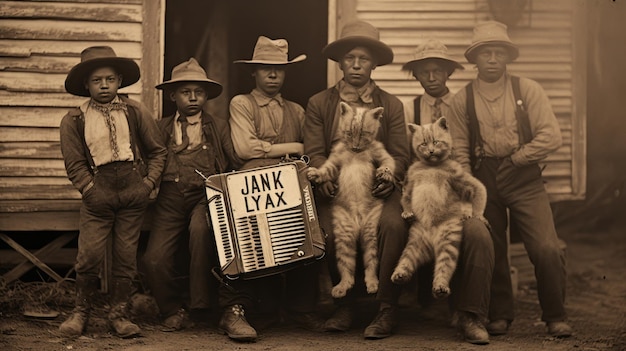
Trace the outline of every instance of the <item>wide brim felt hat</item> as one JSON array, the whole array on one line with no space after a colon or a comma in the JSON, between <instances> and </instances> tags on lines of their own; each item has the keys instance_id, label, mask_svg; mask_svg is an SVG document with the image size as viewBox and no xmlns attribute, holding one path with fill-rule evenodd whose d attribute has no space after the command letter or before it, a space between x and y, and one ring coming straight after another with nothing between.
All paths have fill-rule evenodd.
<instances>
[{"instance_id":1,"label":"wide brim felt hat","mask_svg":"<svg viewBox=\"0 0 626 351\"><path fill-rule=\"evenodd\" d=\"M508 35L506 25L496 21L487 21L476 25L473 31L473 36L471 45L466 50L464 55L469 63L475 63L477 51L480 47L487 45L495 45L504 47L508 50L511 62L517 59L519 55L519 48L512 41Z\"/></svg>"},{"instance_id":2,"label":"wide brim felt hat","mask_svg":"<svg viewBox=\"0 0 626 351\"><path fill-rule=\"evenodd\" d=\"M447 47L442 43L435 39L431 39L417 46L414 52L413 59L404 64L402 68L404 70L410 71L421 63L423 63L427 60L438 60L451 70L450 74L456 69L464 70L464 67L449 56Z\"/></svg>"},{"instance_id":3,"label":"wide brim felt hat","mask_svg":"<svg viewBox=\"0 0 626 351\"><path fill-rule=\"evenodd\" d=\"M220 83L207 77L206 72L200 65L195 58L190 58L190 59L174 67L172 71L171 79L155 86L155 88L162 90L169 89L174 89L177 85L185 83L195 83L202 84L207 91L207 99L211 99L217 97L222 93L223 87Z\"/></svg>"},{"instance_id":4,"label":"wide brim felt hat","mask_svg":"<svg viewBox=\"0 0 626 351\"><path fill-rule=\"evenodd\" d=\"M379 30L367 22L363 21L353 21L345 25L342 30L340 37L336 40L330 43L323 48L322 53L324 56L334 61L339 62L345 54L354 48L360 46L365 47L372 51L378 66L382 66L391 63L394 57L393 50L379 39Z\"/></svg>"},{"instance_id":5,"label":"wide brim felt hat","mask_svg":"<svg viewBox=\"0 0 626 351\"><path fill-rule=\"evenodd\" d=\"M134 60L128 58L118 57L112 48L108 46L95 46L84 49L81 53L81 62L72 67L67 76L65 82L65 88L68 93L78 96L89 97L90 95L89 91L85 86L85 81L92 72L96 69L104 67L113 67L117 73L122 75L122 81L119 88L129 86L140 80L140 71L139 67Z\"/></svg>"},{"instance_id":6,"label":"wide brim felt hat","mask_svg":"<svg viewBox=\"0 0 626 351\"><path fill-rule=\"evenodd\" d=\"M239 64L275 65L286 65L304 61L307 55L301 54L290 60L288 58L288 42L284 39L273 39L263 36L259 36L255 45L255 46L251 60L236 60L232 63Z\"/></svg>"}]
</instances>

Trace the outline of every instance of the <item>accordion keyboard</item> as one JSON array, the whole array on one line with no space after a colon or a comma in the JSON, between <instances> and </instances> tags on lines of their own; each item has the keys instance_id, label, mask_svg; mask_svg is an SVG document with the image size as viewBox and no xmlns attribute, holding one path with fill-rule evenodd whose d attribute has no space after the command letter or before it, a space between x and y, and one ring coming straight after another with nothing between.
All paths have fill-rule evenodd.
<instances>
[{"instance_id":1,"label":"accordion keyboard","mask_svg":"<svg viewBox=\"0 0 626 351\"><path fill-rule=\"evenodd\" d=\"M231 232L222 195L218 192L207 188L207 197L213 202L213 206L209 206L209 212L212 219L214 219L212 222L215 228L214 232L221 234L215 236L215 237L219 260L221 262L230 262L234 257L234 248L231 237Z\"/></svg>"}]
</instances>

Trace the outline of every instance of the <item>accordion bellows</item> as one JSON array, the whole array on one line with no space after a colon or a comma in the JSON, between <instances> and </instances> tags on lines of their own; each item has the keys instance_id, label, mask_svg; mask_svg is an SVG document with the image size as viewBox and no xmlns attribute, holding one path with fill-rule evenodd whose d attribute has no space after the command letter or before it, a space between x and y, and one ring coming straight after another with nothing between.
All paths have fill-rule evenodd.
<instances>
[{"instance_id":1,"label":"accordion bellows","mask_svg":"<svg viewBox=\"0 0 626 351\"><path fill-rule=\"evenodd\" d=\"M325 250L324 236L320 228L311 185L306 176L307 166L305 162L298 160L265 167L210 176L206 182L206 190L210 221L213 230L222 274L229 279L250 279L280 273L323 257Z\"/></svg>"}]
</instances>

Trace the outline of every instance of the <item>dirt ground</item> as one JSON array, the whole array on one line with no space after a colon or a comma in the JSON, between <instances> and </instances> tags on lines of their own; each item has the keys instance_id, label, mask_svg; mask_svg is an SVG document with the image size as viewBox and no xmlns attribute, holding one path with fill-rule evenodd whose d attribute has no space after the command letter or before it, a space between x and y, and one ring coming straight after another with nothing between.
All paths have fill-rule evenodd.
<instances>
[{"instance_id":1,"label":"dirt ground","mask_svg":"<svg viewBox=\"0 0 626 351\"><path fill-rule=\"evenodd\" d=\"M142 336L134 339L121 339L109 334L104 317L104 310L97 310L84 336L76 339L66 339L58 335L57 329L72 308L68 306L55 306L61 313L56 319L40 319L25 317L22 313L24 306L0 306L0 350L238 350L332 350L355 351L394 350L475 350L480 348L499 351L528 350L626 351L626 281L623 276L626 263L626 227L622 224L603 231L583 232L572 230L566 232L560 231L560 236L567 244L568 270L567 310L575 335L566 339L552 338L545 333L545 326L540 320L540 310L533 281L521 281L516 302L516 318L508 335L492 338L488 346L476 346L463 342L454 329L448 326L447 305L445 301L438 302L428 310L423 310L414 303L407 303L401 310L400 325L392 337L377 341L363 339L362 331L375 314L375 306L371 300L363 299L353 329L346 333L315 333L302 330L285 322L266 327L258 326L259 336L257 343L239 343L231 341L216 330L217 316L204 324L198 324L191 329L173 333L161 332L157 322L147 314L137 320L143 331ZM320 313L327 316L329 305L320 304Z\"/></svg>"}]
</instances>

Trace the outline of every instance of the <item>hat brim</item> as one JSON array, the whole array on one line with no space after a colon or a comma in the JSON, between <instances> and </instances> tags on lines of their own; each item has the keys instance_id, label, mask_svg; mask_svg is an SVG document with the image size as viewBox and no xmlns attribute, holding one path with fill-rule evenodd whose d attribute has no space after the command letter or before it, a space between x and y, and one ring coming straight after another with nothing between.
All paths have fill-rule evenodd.
<instances>
[{"instance_id":1,"label":"hat brim","mask_svg":"<svg viewBox=\"0 0 626 351\"><path fill-rule=\"evenodd\" d=\"M238 64L253 64L274 65L286 65L295 63L303 61L306 59L306 55L302 54L289 61L285 61L263 60L239 60L233 61L233 63Z\"/></svg>"},{"instance_id":2,"label":"hat brim","mask_svg":"<svg viewBox=\"0 0 626 351\"><path fill-rule=\"evenodd\" d=\"M131 85L140 80L140 69L133 59L118 57L108 57L92 59L78 64L73 67L68 74L65 81L65 88L68 93L78 96L89 97L90 95L89 91L85 86L85 80L90 73L97 69L103 67L113 67L117 72L123 76L122 82L119 88L123 88Z\"/></svg>"},{"instance_id":3,"label":"hat brim","mask_svg":"<svg viewBox=\"0 0 626 351\"><path fill-rule=\"evenodd\" d=\"M407 71L412 71L415 67L420 65L422 63L427 60L436 60L440 61L449 68L450 73L457 69L464 70L464 67L458 62L448 58L430 56L432 57L427 57L415 60L412 60L406 63L402 66L402 70Z\"/></svg>"},{"instance_id":4,"label":"hat brim","mask_svg":"<svg viewBox=\"0 0 626 351\"><path fill-rule=\"evenodd\" d=\"M175 79L166 81L155 86L156 89L164 90L169 89L174 89L178 85L184 83L195 83L202 84L206 89L208 94L207 99L212 99L217 97L221 94L223 90L223 86L219 83L215 81L208 79L203 80L183 79Z\"/></svg>"},{"instance_id":5,"label":"hat brim","mask_svg":"<svg viewBox=\"0 0 626 351\"><path fill-rule=\"evenodd\" d=\"M519 49L517 46L510 42L498 40L488 41L478 42L472 45L466 50L464 55L468 62L475 64L476 62L476 55L477 49L483 46L488 45L496 45L505 47L509 51L510 55L510 62L514 61L518 58L519 54Z\"/></svg>"},{"instance_id":6,"label":"hat brim","mask_svg":"<svg viewBox=\"0 0 626 351\"><path fill-rule=\"evenodd\" d=\"M372 50L377 62L377 66L382 66L390 63L393 61L394 55L392 49L383 42L367 37L352 36L354 37L348 37L342 38L330 43L322 49L322 54L334 61L339 62L345 54L354 48L360 46L366 47Z\"/></svg>"}]
</instances>

